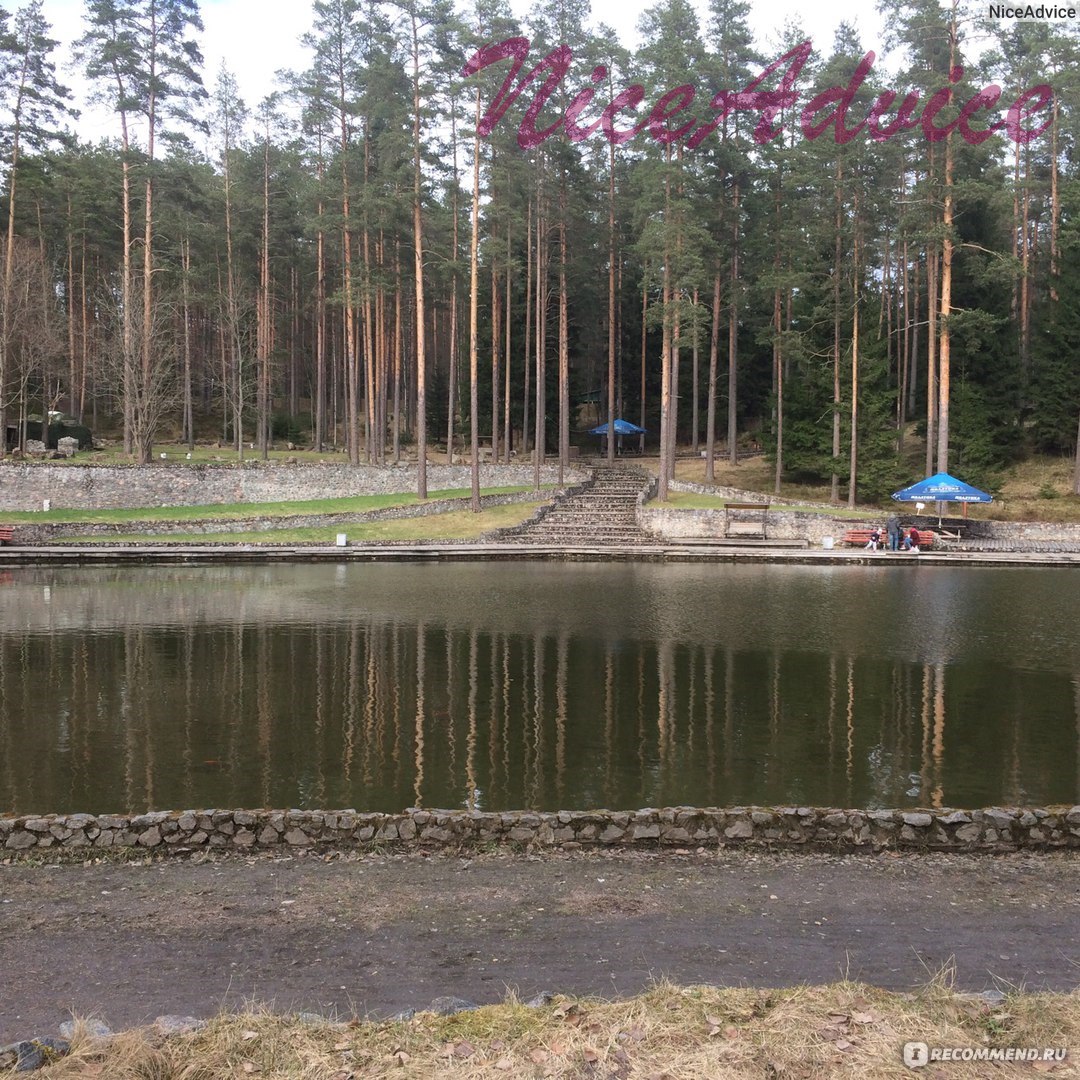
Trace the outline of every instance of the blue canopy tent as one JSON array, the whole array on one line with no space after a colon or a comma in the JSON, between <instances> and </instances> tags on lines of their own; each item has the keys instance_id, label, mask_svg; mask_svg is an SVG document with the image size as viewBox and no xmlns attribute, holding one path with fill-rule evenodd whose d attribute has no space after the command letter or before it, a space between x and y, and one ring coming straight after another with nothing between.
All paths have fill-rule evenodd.
<instances>
[{"instance_id":1,"label":"blue canopy tent","mask_svg":"<svg viewBox=\"0 0 1080 1080\"><path fill-rule=\"evenodd\" d=\"M613 423L615 434L620 435L637 435L644 434L646 429L640 427L623 419L615 419ZM589 430L589 433L596 435L608 435L612 425L609 421Z\"/></svg>"},{"instance_id":2,"label":"blue canopy tent","mask_svg":"<svg viewBox=\"0 0 1080 1080\"><path fill-rule=\"evenodd\" d=\"M897 501L920 502L958 502L964 504L966 517L966 507L968 503L988 503L993 501L992 496L946 473L939 473L892 494L892 498ZM940 506L939 507L939 526L941 521Z\"/></svg>"},{"instance_id":3,"label":"blue canopy tent","mask_svg":"<svg viewBox=\"0 0 1080 1080\"><path fill-rule=\"evenodd\" d=\"M608 436L613 426L615 435L620 437L620 448L622 436L632 435L636 436L645 434L645 429L618 417L612 422L607 422L589 430L589 434Z\"/></svg>"}]
</instances>

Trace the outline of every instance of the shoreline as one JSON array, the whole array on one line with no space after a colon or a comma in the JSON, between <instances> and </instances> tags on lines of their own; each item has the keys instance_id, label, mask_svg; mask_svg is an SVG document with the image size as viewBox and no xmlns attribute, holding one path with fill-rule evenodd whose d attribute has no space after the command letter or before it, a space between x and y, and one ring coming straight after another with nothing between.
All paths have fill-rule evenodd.
<instances>
[{"instance_id":1,"label":"shoreline","mask_svg":"<svg viewBox=\"0 0 1080 1080\"><path fill-rule=\"evenodd\" d=\"M915 553L832 549L789 548L717 543L660 543L648 546L563 546L489 542L422 542L396 543L350 543L344 547L325 545L245 545L208 543L116 545L102 544L20 547L0 546L0 567L49 564L58 565L133 563L226 563L358 561L466 561L501 560L630 561L805 564L826 565L1037 566L1080 566L1080 552L1048 551L960 551Z\"/></svg>"},{"instance_id":2,"label":"shoreline","mask_svg":"<svg viewBox=\"0 0 1080 1080\"><path fill-rule=\"evenodd\" d=\"M611 850L688 853L741 849L876 853L999 854L1017 852L1074 851L1080 847L1080 805L1051 807L925 808L870 810L804 806L700 808L685 806L631 810L491 811L410 808L400 813L359 812L355 810L243 809L162 810L138 814L57 814L0 816L0 854L15 860L38 858L57 851L83 857L116 853L291 853L333 850L464 853L493 850L530 853Z\"/></svg>"}]
</instances>

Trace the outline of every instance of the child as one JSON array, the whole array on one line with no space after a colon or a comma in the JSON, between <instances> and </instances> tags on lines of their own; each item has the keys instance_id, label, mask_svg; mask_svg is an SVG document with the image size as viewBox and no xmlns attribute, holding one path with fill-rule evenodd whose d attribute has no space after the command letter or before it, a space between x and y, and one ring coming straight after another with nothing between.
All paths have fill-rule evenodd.
<instances>
[{"instance_id":1,"label":"child","mask_svg":"<svg viewBox=\"0 0 1080 1080\"><path fill-rule=\"evenodd\" d=\"M881 534L879 529L875 528L871 533L868 543L865 545L865 549L876 551L879 546L881 538Z\"/></svg>"}]
</instances>

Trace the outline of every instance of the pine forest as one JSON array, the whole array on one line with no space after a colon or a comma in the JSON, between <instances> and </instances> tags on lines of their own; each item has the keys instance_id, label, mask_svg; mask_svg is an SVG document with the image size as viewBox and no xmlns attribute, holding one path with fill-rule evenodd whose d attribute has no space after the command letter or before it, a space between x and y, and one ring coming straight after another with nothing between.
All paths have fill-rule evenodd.
<instances>
[{"instance_id":1,"label":"pine forest","mask_svg":"<svg viewBox=\"0 0 1080 1080\"><path fill-rule=\"evenodd\" d=\"M313 0L308 69L282 73L270 98L245 102L232 71L203 69L198 0L86 0L74 48L60 49L37 0L0 19L3 282L0 292L0 456L16 453L51 414L115 436L135 463L150 461L155 440L216 440L241 456L265 456L275 439L343 450L354 465L417 460L418 495L426 497L426 461L488 449L495 461L569 461L574 444L600 445L584 431L619 416L646 429L665 498L677 452L703 456L708 481L715 463L762 451L775 476L830 486L834 502L876 501L911 480L911 447L925 447L925 475L946 470L991 490L1006 467L1034 453L1076 457L1080 409L1080 23L997 19L963 0L882 0L883 40L865 42L845 23L827 43L790 24L770 43L754 40L742 0L710 0L705 17L685 0L661 0L641 17L639 48L632 52L578 0L542 0L525 22L494 0ZM112 136L91 144L78 137L80 100L63 83L71 70L112 121Z\"/></svg>"}]
</instances>

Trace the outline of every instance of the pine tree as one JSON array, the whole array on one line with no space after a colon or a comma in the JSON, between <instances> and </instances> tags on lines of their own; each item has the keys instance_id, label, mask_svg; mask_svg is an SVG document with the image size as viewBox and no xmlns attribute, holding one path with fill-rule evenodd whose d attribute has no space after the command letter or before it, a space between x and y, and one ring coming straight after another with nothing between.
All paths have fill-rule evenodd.
<instances>
[{"instance_id":1,"label":"pine tree","mask_svg":"<svg viewBox=\"0 0 1080 1080\"><path fill-rule=\"evenodd\" d=\"M13 290L16 273L16 246L17 188L22 154L26 151L40 151L59 140L58 123L68 112L69 91L57 81L51 54L57 42L49 36L50 27L44 18L40 0L33 0L16 13L12 32L8 36L0 22L0 103L5 115L9 145L7 160L7 233L4 251L3 290L0 296L0 451L0 459L6 452L6 411L9 404L8 378L10 373Z\"/></svg>"}]
</instances>

